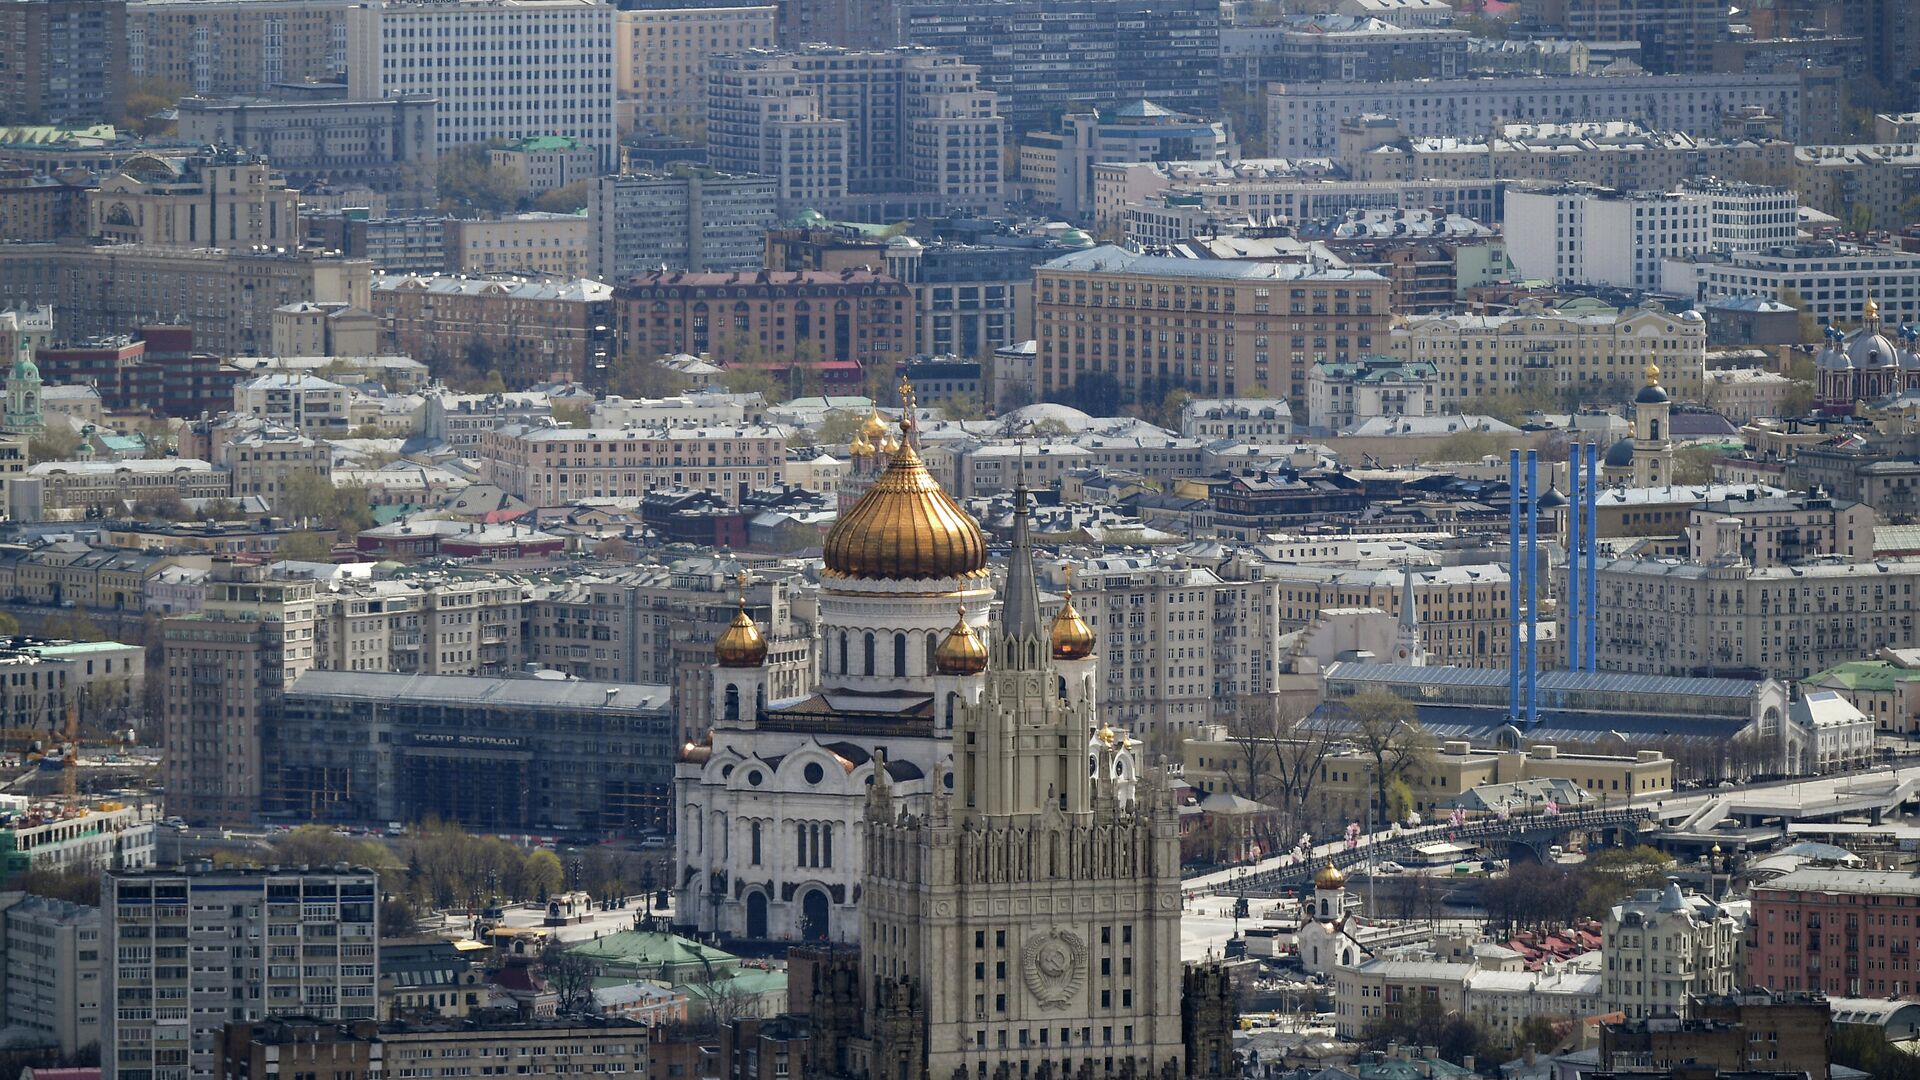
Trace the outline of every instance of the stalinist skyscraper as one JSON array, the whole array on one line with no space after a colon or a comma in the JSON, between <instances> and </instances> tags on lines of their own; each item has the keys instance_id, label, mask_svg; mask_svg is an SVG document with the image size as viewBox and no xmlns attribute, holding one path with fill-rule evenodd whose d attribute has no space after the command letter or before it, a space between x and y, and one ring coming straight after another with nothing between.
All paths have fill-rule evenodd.
<instances>
[{"instance_id":1,"label":"stalinist skyscraper","mask_svg":"<svg viewBox=\"0 0 1920 1080\"><path fill-rule=\"evenodd\" d=\"M969 1078L1169 1077L1225 1075L1231 1064L1227 1048L1224 977L1215 972L1182 976L1177 821L1165 772L1140 767L1141 745L1098 721L1095 635L1068 600L1048 627L1039 611L1024 490L1018 491L1014 542L1000 620L988 644L984 686L976 703L962 704L953 729L954 785L915 803L896 797L882 769L869 790L865 822L858 1037L838 1041L829 1030L831 1010L814 1009L816 1049L830 1055L820 1070L881 1080L965 1080ZM1183 991L1196 998L1183 1018Z\"/></svg>"}]
</instances>

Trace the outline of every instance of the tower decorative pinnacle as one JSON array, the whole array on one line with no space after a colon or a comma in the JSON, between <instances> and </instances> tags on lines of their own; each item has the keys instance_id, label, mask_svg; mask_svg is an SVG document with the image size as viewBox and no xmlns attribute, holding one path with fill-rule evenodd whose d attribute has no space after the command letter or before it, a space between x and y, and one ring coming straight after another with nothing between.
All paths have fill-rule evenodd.
<instances>
[{"instance_id":1,"label":"tower decorative pinnacle","mask_svg":"<svg viewBox=\"0 0 1920 1080\"><path fill-rule=\"evenodd\" d=\"M1032 562L1028 504L1029 493L1022 475L1015 489L1014 528L1013 545L1007 572L1007 594L1003 607L1003 622L1013 639L1039 639L1042 635L1037 586Z\"/></svg>"},{"instance_id":2,"label":"tower decorative pinnacle","mask_svg":"<svg viewBox=\"0 0 1920 1080\"><path fill-rule=\"evenodd\" d=\"M1659 386L1660 369L1656 363L1649 362L1645 367L1644 372L1647 386Z\"/></svg>"}]
</instances>

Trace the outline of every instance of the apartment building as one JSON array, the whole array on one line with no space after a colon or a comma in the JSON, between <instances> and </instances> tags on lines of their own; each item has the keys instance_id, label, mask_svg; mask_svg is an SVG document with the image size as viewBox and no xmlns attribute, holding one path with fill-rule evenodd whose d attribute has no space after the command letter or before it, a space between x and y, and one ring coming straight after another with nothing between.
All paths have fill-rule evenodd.
<instances>
[{"instance_id":1,"label":"apartment building","mask_svg":"<svg viewBox=\"0 0 1920 1080\"><path fill-rule=\"evenodd\" d=\"M418 205L428 201L433 191L437 147L434 138L437 101L429 94L403 94L375 100L266 100L248 97L189 97L178 103L177 136L189 144L239 147L262 158L297 191L322 180L339 187L364 187L385 195L396 205ZM338 24L344 29L343 9Z\"/></svg>"},{"instance_id":2,"label":"apartment building","mask_svg":"<svg viewBox=\"0 0 1920 1080\"><path fill-rule=\"evenodd\" d=\"M166 458L117 461L61 461L41 462L27 467L25 478L39 482L38 493L24 497L41 513L95 509L119 511L127 503L228 497L232 492L230 475L207 461L187 458Z\"/></svg>"},{"instance_id":3,"label":"apartment building","mask_svg":"<svg viewBox=\"0 0 1920 1080\"><path fill-rule=\"evenodd\" d=\"M347 11L356 0L132 0L127 4L126 51L128 77L185 86L196 96L253 97L268 95L277 83L332 82L347 72ZM379 99L377 95L355 97L362 101Z\"/></svg>"},{"instance_id":4,"label":"apartment building","mask_svg":"<svg viewBox=\"0 0 1920 1080\"><path fill-rule=\"evenodd\" d=\"M233 497L257 496L279 513L288 510L287 501L302 476L316 477L332 486L333 448L332 443L305 435L295 430L273 426L263 426L235 437L225 445L226 467L231 476Z\"/></svg>"},{"instance_id":5,"label":"apartment building","mask_svg":"<svg viewBox=\"0 0 1920 1080\"><path fill-rule=\"evenodd\" d=\"M1723 257L1668 261L1663 289L1695 296L1703 303L1754 295L1780 300L1797 299L1797 305L1822 325L1857 322L1869 298L1878 301L1883 322L1889 325L1920 323L1920 255L1886 248L1863 247L1829 241L1786 245Z\"/></svg>"},{"instance_id":6,"label":"apartment building","mask_svg":"<svg viewBox=\"0 0 1920 1080\"><path fill-rule=\"evenodd\" d=\"M597 150L600 170L615 169L615 8L598 0L461 0L457 3L375 0L353 5L347 13L346 41L348 96L355 100L373 100L396 94L432 94L439 102L434 115L436 144L439 151L494 140L563 134L583 141ZM475 70L489 73L484 81L469 77Z\"/></svg>"},{"instance_id":7,"label":"apartment building","mask_svg":"<svg viewBox=\"0 0 1920 1080\"><path fill-rule=\"evenodd\" d=\"M316 595L314 627L314 668L333 671L505 677L521 669L524 654L521 630L527 587L510 580L490 577L450 578L430 577L344 582Z\"/></svg>"},{"instance_id":8,"label":"apartment building","mask_svg":"<svg viewBox=\"0 0 1920 1080\"><path fill-rule=\"evenodd\" d=\"M624 173L599 177L589 189L589 265L593 278L612 284L662 268L695 272L759 269L765 232L777 222L778 181L765 176L738 176L689 167L669 173Z\"/></svg>"},{"instance_id":9,"label":"apartment building","mask_svg":"<svg viewBox=\"0 0 1920 1080\"><path fill-rule=\"evenodd\" d=\"M354 394L348 387L308 374L286 370L235 383L232 407L234 413L254 417L307 434L345 436L351 426L351 404Z\"/></svg>"},{"instance_id":10,"label":"apartment building","mask_svg":"<svg viewBox=\"0 0 1920 1080\"><path fill-rule=\"evenodd\" d=\"M108 242L156 247L210 248L298 247L300 236L297 191L288 189L284 178L271 172L267 164L241 151L220 151L210 155L160 163L143 158L137 176L124 171L105 177L88 195L88 236Z\"/></svg>"},{"instance_id":11,"label":"apartment building","mask_svg":"<svg viewBox=\"0 0 1920 1080\"><path fill-rule=\"evenodd\" d=\"M448 273L485 276L506 273L557 278L570 281L589 276L589 241L592 225L589 215L532 212L487 219L449 219L444 228L445 269Z\"/></svg>"},{"instance_id":12,"label":"apartment building","mask_svg":"<svg viewBox=\"0 0 1920 1080\"><path fill-rule=\"evenodd\" d=\"M638 132L672 133L691 136L704 130L707 113L708 63L710 56L777 47L779 7L723 0L706 4L675 0L651 0L623 8L617 15L615 56L619 130L623 136ZM808 41L825 39L808 35Z\"/></svg>"},{"instance_id":13,"label":"apartment building","mask_svg":"<svg viewBox=\"0 0 1920 1080\"><path fill-rule=\"evenodd\" d=\"M0 814L0 842L5 844L0 861L0 883L35 870L94 872L104 869L140 869L155 862L154 827L160 816L157 803L130 805L105 801L89 801L56 808L41 807ZM4 661L9 676L27 684L9 689L10 714L25 726L30 723L64 726L66 706L77 691L78 680L70 670L57 691L51 679L38 700L27 700L35 692L34 675L47 676L47 671L34 672L15 655Z\"/></svg>"},{"instance_id":14,"label":"apartment building","mask_svg":"<svg viewBox=\"0 0 1920 1080\"><path fill-rule=\"evenodd\" d=\"M1743 901L1718 902L1697 893L1683 892L1677 883L1669 881L1664 888L1637 890L1631 897L1609 908L1604 920L1602 950L1605 966L1603 989L1604 1009L1623 1013L1630 1019L1686 1014L1694 996L1726 994L1745 984L1749 905Z\"/></svg>"},{"instance_id":15,"label":"apartment building","mask_svg":"<svg viewBox=\"0 0 1920 1080\"><path fill-rule=\"evenodd\" d=\"M1622 117L1641 117L1647 124L1697 134L1720 131L1726 114L1743 106L1757 106L1779 119L1786 139L1798 139L1802 125L1802 86L1799 74L1720 74L1690 75L1530 76L1386 83L1274 83L1268 87L1268 147L1273 153L1288 155L1330 154L1337 149L1340 127L1352 118L1370 114L1397 118L1410 136L1445 136L1487 131L1497 121L1601 120Z\"/></svg>"},{"instance_id":16,"label":"apartment building","mask_svg":"<svg viewBox=\"0 0 1920 1080\"><path fill-rule=\"evenodd\" d=\"M738 503L749 491L779 480L784 466L786 429L764 423L729 426L590 429L508 425L483 434L479 445L486 480L536 506L565 506L586 498L637 498L656 488L685 487L715 491L730 503Z\"/></svg>"},{"instance_id":17,"label":"apartment building","mask_svg":"<svg viewBox=\"0 0 1920 1080\"><path fill-rule=\"evenodd\" d=\"M1621 192L1585 184L1548 188L1510 186L1506 196L1507 252L1522 275L1559 282L1600 284L1650 290L1662 287L1665 260L1712 252L1745 252L1793 242L1797 233L1799 199L1792 189L1728 183L1691 183L1674 190Z\"/></svg>"},{"instance_id":18,"label":"apartment building","mask_svg":"<svg viewBox=\"0 0 1920 1080\"><path fill-rule=\"evenodd\" d=\"M106 956L101 999L116 1006L105 1011L100 1042L104 1076L123 1080L209 1080L222 1075L222 1030L229 1022L289 1014L332 1019L375 1018L378 1000L378 874L366 868L214 868L199 862L183 869L108 872L102 885Z\"/></svg>"},{"instance_id":19,"label":"apartment building","mask_svg":"<svg viewBox=\"0 0 1920 1080\"><path fill-rule=\"evenodd\" d=\"M1056 131L1028 132L1019 145L1019 183L1026 200L1054 207L1069 220L1085 220L1093 209L1092 166L1097 163L1113 163L1225 159L1234 147L1225 123L1185 115L1143 99L1100 112L1075 112L1062 117Z\"/></svg>"},{"instance_id":20,"label":"apartment building","mask_svg":"<svg viewBox=\"0 0 1920 1080\"><path fill-rule=\"evenodd\" d=\"M1155 405L1170 389L1183 388L1205 397L1232 397L1257 390L1303 402L1309 365L1329 361L1347 361L1375 351L1388 340L1388 280L1377 273L1316 265L1227 260L1194 260L1134 253L1118 247L1102 246L1058 258L1036 269L1037 386L1043 400L1073 394L1093 376L1121 402Z\"/></svg>"},{"instance_id":21,"label":"apartment building","mask_svg":"<svg viewBox=\"0 0 1920 1080\"><path fill-rule=\"evenodd\" d=\"M71 341L125 333L150 325L157 312L191 323L189 344L217 368L215 357L269 354L274 309L300 301L337 301L365 308L369 301L370 262L306 252L168 248L129 244L78 246L46 244L0 244L0 307L52 305L58 311L62 336ZM189 415L197 415L207 398L200 397ZM182 388L166 397L193 397ZM229 391L222 386L215 398L224 399ZM149 356L159 351L149 339Z\"/></svg>"},{"instance_id":22,"label":"apartment building","mask_svg":"<svg viewBox=\"0 0 1920 1080\"><path fill-rule=\"evenodd\" d=\"M1213 114L1218 103L1221 17L1217 6L1197 0L1014 0L986 5L959 0L897 0L900 37L908 43L942 50L978 67L985 84L1003 90L1002 112L1015 135L1043 127L1073 107L1118 105L1144 98L1172 110L1199 115Z\"/></svg>"},{"instance_id":23,"label":"apartment building","mask_svg":"<svg viewBox=\"0 0 1920 1080\"><path fill-rule=\"evenodd\" d=\"M9 44L0 54L0 116L17 125L61 121L76 125L86 121L117 122L124 115L127 85L127 0L23 0L0 7L0 38Z\"/></svg>"},{"instance_id":24,"label":"apartment building","mask_svg":"<svg viewBox=\"0 0 1920 1080\"><path fill-rule=\"evenodd\" d=\"M588 278L553 283L506 276L483 278L439 274L431 275L380 275L373 280L368 307L380 320L383 348L433 364L470 361L477 351L514 386L546 380L577 381L604 367L611 344L612 287Z\"/></svg>"},{"instance_id":25,"label":"apartment building","mask_svg":"<svg viewBox=\"0 0 1920 1080\"><path fill-rule=\"evenodd\" d=\"M263 736L280 715L284 689L315 664L315 585L311 579L274 576L263 565L244 565L225 557L214 562L201 611L166 619L161 628L166 651L164 710L161 719L162 745L168 749L163 770L169 812L192 821L249 822L259 810L263 775Z\"/></svg>"},{"instance_id":26,"label":"apartment building","mask_svg":"<svg viewBox=\"0 0 1920 1080\"><path fill-rule=\"evenodd\" d=\"M696 559L538 586L525 609L527 658L544 666L586 680L671 686L682 740L698 739L713 723L712 645L737 613L736 565L727 559ZM767 641L768 700L784 700L808 693L814 686L814 648L810 621L794 609L806 593L788 574L758 577L748 586L748 608Z\"/></svg>"},{"instance_id":27,"label":"apartment building","mask_svg":"<svg viewBox=\"0 0 1920 1080\"><path fill-rule=\"evenodd\" d=\"M979 67L933 49L851 50L829 45L807 45L791 51L754 50L710 59L706 118L710 165L725 171L774 177L783 210L811 208L838 215L861 195L921 194L950 210L987 208L1003 201L1002 152L1006 134L996 93L982 88Z\"/></svg>"},{"instance_id":28,"label":"apartment building","mask_svg":"<svg viewBox=\"0 0 1920 1080\"><path fill-rule=\"evenodd\" d=\"M99 908L15 892L0 898L0 963L5 973L0 979L0 1012L7 1016L9 1026L68 1056L101 1044L103 916Z\"/></svg>"},{"instance_id":29,"label":"apartment building","mask_svg":"<svg viewBox=\"0 0 1920 1080\"><path fill-rule=\"evenodd\" d=\"M1714 46L1729 36L1726 12L1715 0L1547 0L1534 16L1542 26L1576 40L1598 42L1635 41L1640 44L1639 59L1645 70L1663 74L1707 73L1713 71Z\"/></svg>"},{"instance_id":30,"label":"apartment building","mask_svg":"<svg viewBox=\"0 0 1920 1080\"><path fill-rule=\"evenodd\" d=\"M1421 315L1408 317L1393 329L1386 343L1393 357L1434 365L1437 397L1441 410L1458 410L1483 395L1541 385L1563 392L1605 397L1604 386L1627 391L1642 384L1648 364L1659 365L1661 383L1678 399L1696 401L1703 399L1706 355L1706 325L1698 313L1689 311L1674 315L1655 308L1631 308L1608 315L1577 315L1549 309L1506 315Z\"/></svg>"},{"instance_id":31,"label":"apartment building","mask_svg":"<svg viewBox=\"0 0 1920 1080\"><path fill-rule=\"evenodd\" d=\"M1722 545L1736 548L1742 561L1754 567L1779 567L1817 560L1872 561L1874 553L1875 508L1863 503L1835 498L1821 490L1773 494L1751 487L1697 503L1690 511L1686 528L1688 560L1702 564L1714 559Z\"/></svg>"},{"instance_id":32,"label":"apartment building","mask_svg":"<svg viewBox=\"0 0 1920 1080\"><path fill-rule=\"evenodd\" d=\"M1879 648L1904 645L1913 639L1920 562L1850 563L1756 568L1736 562L1704 565L1664 560L1623 559L1601 562L1598 573L1598 667L1612 671L1668 674L1757 673L1800 680L1842 662L1873 655Z\"/></svg>"},{"instance_id":33,"label":"apartment building","mask_svg":"<svg viewBox=\"0 0 1920 1080\"><path fill-rule=\"evenodd\" d=\"M1639 121L1614 119L1526 123L1504 121L1490 127L1491 134L1468 131L1407 137L1396 122L1368 120L1342 128L1339 161L1358 180L1505 178L1559 183L1582 182L1623 190L1667 191L1690 179L1719 177L1778 184L1791 173L1794 144L1780 139L1715 137L1696 132L1649 128Z\"/></svg>"},{"instance_id":34,"label":"apartment building","mask_svg":"<svg viewBox=\"0 0 1920 1080\"><path fill-rule=\"evenodd\" d=\"M1911 223L1910 201L1920 193L1920 142L1884 144L1828 145L1801 146L1794 148L1792 166L1793 184L1807 204L1834 216L1849 227L1862 222L1874 229L1897 230Z\"/></svg>"},{"instance_id":35,"label":"apartment building","mask_svg":"<svg viewBox=\"0 0 1920 1080\"><path fill-rule=\"evenodd\" d=\"M1751 890L1752 925L1746 945L1745 982L1786 991L1820 991L1834 997L1906 997L1913 993L1916 979L1913 957L1920 944L1920 926L1905 910L1920 905L1920 879L1905 871L1807 866L1757 884Z\"/></svg>"},{"instance_id":36,"label":"apartment building","mask_svg":"<svg viewBox=\"0 0 1920 1080\"><path fill-rule=\"evenodd\" d=\"M1500 221L1504 180L1488 178L1493 174L1445 179L1345 180L1329 159L1245 159L1230 163L1211 161L1164 161L1141 163L1093 163L1093 222L1098 229L1123 226L1130 238L1145 243L1170 244L1220 231L1207 225L1278 217L1298 222L1326 220L1355 209L1437 210L1487 223Z\"/></svg>"},{"instance_id":37,"label":"apartment building","mask_svg":"<svg viewBox=\"0 0 1920 1080\"><path fill-rule=\"evenodd\" d=\"M680 353L708 356L720 363L789 356L806 347L821 361L891 367L909 353L911 295L903 284L880 271L847 269L840 271L693 273L651 271L630 279L613 290L619 355L628 359L651 359Z\"/></svg>"}]
</instances>

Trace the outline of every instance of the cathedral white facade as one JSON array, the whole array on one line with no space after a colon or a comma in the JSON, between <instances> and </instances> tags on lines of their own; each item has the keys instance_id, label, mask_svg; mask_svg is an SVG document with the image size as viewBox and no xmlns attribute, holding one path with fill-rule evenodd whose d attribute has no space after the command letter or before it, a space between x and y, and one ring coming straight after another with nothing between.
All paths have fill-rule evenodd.
<instances>
[{"instance_id":1,"label":"cathedral white facade","mask_svg":"<svg viewBox=\"0 0 1920 1080\"><path fill-rule=\"evenodd\" d=\"M856 440L856 463L866 490L842 516L826 540L819 606L821 685L809 696L766 701L765 640L744 609L716 645L712 732L683 749L676 770L676 879L681 924L700 933L760 941L856 941L863 841L857 828L879 758L884 757L889 789L902 799L918 800L953 783L952 730L960 704L980 699L992 598L985 537L977 524L933 481L910 442L911 423L896 441L876 415Z\"/></svg>"}]
</instances>

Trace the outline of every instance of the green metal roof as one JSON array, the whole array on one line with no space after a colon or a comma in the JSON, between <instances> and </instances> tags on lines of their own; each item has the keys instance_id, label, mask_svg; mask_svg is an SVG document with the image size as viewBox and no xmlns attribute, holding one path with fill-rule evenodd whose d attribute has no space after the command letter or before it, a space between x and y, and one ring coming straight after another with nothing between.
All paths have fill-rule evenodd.
<instances>
[{"instance_id":1,"label":"green metal roof","mask_svg":"<svg viewBox=\"0 0 1920 1080\"><path fill-rule=\"evenodd\" d=\"M1899 682L1920 680L1920 669L1904 668L1886 660L1860 660L1841 663L1816 674L1804 682L1810 685L1823 686L1839 686L1854 690L1877 691L1889 691Z\"/></svg>"}]
</instances>

